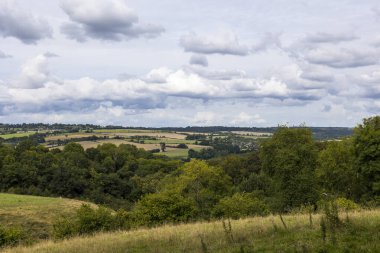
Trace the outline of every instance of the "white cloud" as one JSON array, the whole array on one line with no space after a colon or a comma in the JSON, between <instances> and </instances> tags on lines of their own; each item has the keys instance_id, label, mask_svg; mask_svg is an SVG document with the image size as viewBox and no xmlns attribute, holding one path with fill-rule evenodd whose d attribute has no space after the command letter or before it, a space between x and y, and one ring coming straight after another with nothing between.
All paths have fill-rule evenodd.
<instances>
[{"instance_id":1,"label":"white cloud","mask_svg":"<svg viewBox=\"0 0 380 253\"><path fill-rule=\"evenodd\" d=\"M258 114L251 115L244 112L242 112L238 114L230 123L234 125L253 125L266 123L266 120L264 119Z\"/></svg>"},{"instance_id":2,"label":"white cloud","mask_svg":"<svg viewBox=\"0 0 380 253\"><path fill-rule=\"evenodd\" d=\"M43 54L41 54L30 60L25 63L22 68L21 74L19 80L15 81L12 85L17 88L31 89L40 88L44 86L46 82L48 82L50 78L50 74L48 69L47 56Z\"/></svg>"},{"instance_id":3,"label":"white cloud","mask_svg":"<svg viewBox=\"0 0 380 253\"><path fill-rule=\"evenodd\" d=\"M217 34L213 34L205 36L201 36L193 32L187 35L183 35L180 40L180 44L186 52L191 52L201 54L212 54L231 55L235 55L244 56L249 54L249 50L248 46L240 44L239 40L236 35L231 32L225 32Z\"/></svg>"},{"instance_id":4,"label":"white cloud","mask_svg":"<svg viewBox=\"0 0 380 253\"><path fill-rule=\"evenodd\" d=\"M166 107L168 98L173 97L208 100L255 99L271 98L280 100L290 98L304 100L315 100L309 91L305 93L301 90L293 89L284 82L276 78L260 79L247 76L243 71L219 70L210 70L199 68L187 68L172 70L165 67L152 70L144 78L132 78L123 80L111 79L100 81L86 77L73 80L60 79L51 75L49 71L47 62L48 58L44 53L30 60L24 65L19 79L15 81L13 86L6 89L7 98L0 98L0 104L8 105L1 113L23 112L60 111L83 111L94 110L108 102L115 106L126 109L137 109L145 110Z\"/></svg>"},{"instance_id":5,"label":"white cloud","mask_svg":"<svg viewBox=\"0 0 380 253\"><path fill-rule=\"evenodd\" d=\"M217 115L213 112L205 111L200 111L202 112L197 112L194 116L193 120L192 120L194 124L203 125L210 125L214 124L215 120L217 119Z\"/></svg>"}]
</instances>

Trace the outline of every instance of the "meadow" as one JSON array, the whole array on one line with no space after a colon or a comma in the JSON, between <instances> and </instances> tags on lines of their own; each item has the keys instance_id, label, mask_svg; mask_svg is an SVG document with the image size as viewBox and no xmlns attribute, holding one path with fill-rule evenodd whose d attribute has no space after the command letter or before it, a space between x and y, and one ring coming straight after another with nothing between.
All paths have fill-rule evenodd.
<instances>
[{"instance_id":1,"label":"meadow","mask_svg":"<svg viewBox=\"0 0 380 253\"><path fill-rule=\"evenodd\" d=\"M321 215L317 214L312 216L312 224L308 214L283 215L283 223L279 216L256 217L227 221L217 220L217 221L175 225L166 225L154 228L146 228L110 233L101 233L93 236L79 237L62 241L48 241L29 247L24 246L10 249L3 252L28 253L58 252L72 253L81 252L85 253L146 252L203 252L330 252L380 252L380 210L368 210L348 213L348 221L345 213L341 215L341 219L347 221L332 234L328 230L324 238L320 223Z\"/></svg>"}]
</instances>

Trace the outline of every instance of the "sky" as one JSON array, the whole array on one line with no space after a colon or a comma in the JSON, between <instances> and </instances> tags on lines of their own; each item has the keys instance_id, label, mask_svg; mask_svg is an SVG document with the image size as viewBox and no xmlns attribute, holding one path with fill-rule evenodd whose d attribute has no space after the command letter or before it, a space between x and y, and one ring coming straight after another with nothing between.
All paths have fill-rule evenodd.
<instances>
[{"instance_id":1,"label":"sky","mask_svg":"<svg viewBox=\"0 0 380 253\"><path fill-rule=\"evenodd\" d=\"M0 0L0 123L89 123L93 124L154 127L171 126L208 126L212 125L262 127L282 125L333 126L356 126L363 118L380 114L380 4L378 0L265 0L194 0L190 1L178 0Z\"/></svg>"}]
</instances>

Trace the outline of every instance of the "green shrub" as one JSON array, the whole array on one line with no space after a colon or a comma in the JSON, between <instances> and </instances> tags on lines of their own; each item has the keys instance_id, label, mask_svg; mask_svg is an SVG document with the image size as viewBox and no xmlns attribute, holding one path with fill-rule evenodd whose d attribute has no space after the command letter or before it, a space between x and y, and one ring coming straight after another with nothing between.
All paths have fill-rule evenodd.
<instances>
[{"instance_id":1,"label":"green shrub","mask_svg":"<svg viewBox=\"0 0 380 253\"><path fill-rule=\"evenodd\" d=\"M13 228L8 228L2 227L0 224L0 247L13 246L18 244L27 238L25 234L21 229Z\"/></svg>"},{"instance_id":2,"label":"green shrub","mask_svg":"<svg viewBox=\"0 0 380 253\"><path fill-rule=\"evenodd\" d=\"M64 239L77 235L78 231L76 224L74 220L69 218L59 218L53 225L54 237L58 239Z\"/></svg>"},{"instance_id":3,"label":"green shrub","mask_svg":"<svg viewBox=\"0 0 380 253\"><path fill-rule=\"evenodd\" d=\"M255 215L267 215L269 212L268 208L265 203L256 197L252 194L246 193L236 193L232 196L221 199L214 209L214 216L219 217L226 217L235 219L248 216Z\"/></svg>"},{"instance_id":4,"label":"green shrub","mask_svg":"<svg viewBox=\"0 0 380 253\"><path fill-rule=\"evenodd\" d=\"M182 149L188 149L188 146L184 143L180 143L182 144L179 144L175 147Z\"/></svg>"},{"instance_id":5,"label":"green shrub","mask_svg":"<svg viewBox=\"0 0 380 253\"><path fill-rule=\"evenodd\" d=\"M99 231L108 231L114 229L114 218L110 210L104 207L100 207L96 209L92 208L88 205L82 205L82 207L78 210L77 214L78 230L79 234L90 234Z\"/></svg>"},{"instance_id":6,"label":"green shrub","mask_svg":"<svg viewBox=\"0 0 380 253\"><path fill-rule=\"evenodd\" d=\"M136 225L155 225L162 224L166 222L184 222L188 221L196 216L196 207L194 202L189 198L184 197L177 193L173 192L160 192L162 193L157 193L145 195L136 205L134 210L132 212L133 218Z\"/></svg>"},{"instance_id":7,"label":"green shrub","mask_svg":"<svg viewBox=\"0 0 380 253\"><path fill-rule=\"evenodd\" d=\"M111 231L121 229L125 229L130 227L129 216L126 211L120 210L115 214L112 213L111 210L103 207L96 208L92 208L91 206L84 204L77 211L75 216L71 218L67 217L60 218L57 222L53 225L55 238L61 239L71 237L76 235L91 234L101 231Z\"/></svg>"},{"instance_id":8,"label":"green shrub","mask_svg":"<svg viewBox=\"0 0 380 253\"><path fill-rule=\"evenodd\" d=\"M351 200L344 198L337 198L335 201L336 204L339 210L346 211L352 210L356 210L360 209L360 206Z\"/></svg>"}]
</instances>

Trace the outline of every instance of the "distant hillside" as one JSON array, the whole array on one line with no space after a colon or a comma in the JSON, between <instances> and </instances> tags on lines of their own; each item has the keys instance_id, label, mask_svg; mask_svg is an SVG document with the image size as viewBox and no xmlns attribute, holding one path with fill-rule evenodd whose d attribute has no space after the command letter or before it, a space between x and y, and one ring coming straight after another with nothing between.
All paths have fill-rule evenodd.
<instances>
[{"instance_id":1,"label":"distant hillside","mask_svg":"<svg viewBox=\"0 0 380 253\"><path fill-rule=\"evenodd\" d=\"M0 124L0 139L7 139L11 137L27 136L33 133L38 133L41 135L45 135L50 132L61 133L73 133L81 131L90 132L101 129L128 129L150 131L148 130L171 132L187 132L206 133L229 132L236 131L255 132L274 133L279 127L240 127L218 126L198 126L176 127L160 127L156 128L142 127L135 127L111 126L113 125L105 126L86 124L45 124L41 123L23 124ZM345 137L353 134L353 128L343 127L307 127L311 129L314 135L315 139L319 140L334 139Z\"/></svg>"},{"instance_id":2,"label":"distant hillside","mask_svg":"<svg viewBox=\"0 0 380 253\"><path fill-rule=\"evenodd\" d=\"M55 242L49 241L30 247L18 247L4 252L25 253L48 253L52 252L59 253L92 253L153 252L157 253L176 252L199 252L203 253L210 252L272 252L380 252L379 232L380 220L380 211L363 211L349 214L349 221L344 222L339 228L332 233L328 228L324 237L320 227L320 215L314 215L310 226L309 215L291 215L283 216L285 226L281 221L279 216L257 217L231 221L231 227L227 221L224 224L220 221L172 226L164 226L151 229L139 229L126 232L106 233L88 237L79 237L68 240Z\"/></svg>"}]
</instances>

